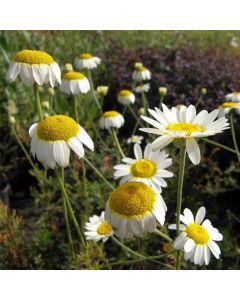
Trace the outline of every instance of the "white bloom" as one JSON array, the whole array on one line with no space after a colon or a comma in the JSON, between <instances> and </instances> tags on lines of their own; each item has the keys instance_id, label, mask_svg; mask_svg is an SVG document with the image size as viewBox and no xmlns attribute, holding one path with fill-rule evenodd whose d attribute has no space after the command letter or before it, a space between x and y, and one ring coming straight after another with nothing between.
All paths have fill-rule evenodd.
<instances>
[{"instance_id":1,"label":"white bloom","mask_svg":"<svg viewBox=\"0 0 240 300\"><path fill-rule=\"evenodd\" d=\"M40 86L44 84L49 82L53 88L57 83L61 83L61 72L59 67L57 63L53 59L50 55L42 51L28 50L22 50L24 51L17 52L13 60L10 64L8 71L7 79L14 82L17 77L19 73L21 80L26 86L32 86L35 82Z\"/></svg>"},{"instance_id":2,"label":"white bloom","mask_svg":"<svg viewBox=\"0 0 240 300\"><path fill-rule=\"evenodd\" d=\"M105 111L99 121L99 125L101 129L118 128L122 127L124 123L124 119L122 115L116 111L107 111L106 113Z\"/></svg>"},{"instance_id":3,"label":"white bloom","mask_svg":"<svg viewBox=\"0 0 240 300\"><path fill-rule=\"evenodd\" d=\"M130 143L136 144L134 143L138 144L142 144L141 143L144 138L143 136L135 135L131 136L131 137L127 139L127 144L132 144Z\"/></svg>"},{"instance_id":4,"label":"white bloom","mask_svg":"<svg viewBox=\"0 0 240 300\"><path fill-rule=\"evenodd\" d=\"M67 167L69 163L70 149L72 149L77 155L80 158L84 156L84 151L83 144L93 151L94 147L93 142L85 130L71 118L67 116L61 115L54 115L48 117L42 121L38 123L32 125L29 130L29 134L31 138L31 154L38 159L41 163L46 165L50 168L55 169L56 164L62 167Z\"/></svg>"},{"instance_id":5,"label":"white bloom","mask_svg":"<svg viewBox=\"0 0 240 300\"><path fill-rule=\"evenodd\" d=\"M132 79L136 81L150 80L151 78L151 73L148 69L143 66L135 66L135 70L132 75Z\"/></svg>"},{"instance_id":6,"label":"white bloom","mask_svg":"<svg viewBox=\"0 0 240 300\"><path fill-rule=\"evenodd\" d=\"M85 77L82 73L78 72L68 71L63 77L63 79L60 87L60 91L66 94L72 94L76 95L79 94L83 94L87 93L90 89L90 84L88 78Z\"/></svg>"},{"instance_id":7,"label":"white bloom","mask_svg":"<svg viewBox=\"0 0 240 300\"><path fill-rule=\"evenodd\" d=\"M88 53L84 53L79 56L80 57L75 58L74 64L76 68L76 69L80 69L80 70L85 68L88 69L92 69L97 68L97 66L101 63L101 59L98 57L92 56L92 55Z\"/></svg>"},{"instance_id":8,"label":"white bloom","mask_svg":"<svg viewBox=\"0 0 240 300\"><path fill-rule=\"evenodd\" d=\"M159 135L160 135L152 144L153 150L156 149L165 147L173 141L179 142L186 144L186 150L190 159L193 164L199 164L201 159L200 150L197 141L200 138L214 135L221 132L229 127L228 120L224 117L214 121L218 115L219 111L218 108L210 113L204 110L197 114L195 108L192 104L188 107L182 105L179 110L174 107L170 110L168 109L166 105L162 104L163 111L162 111L155 107L155 111L149 108L149 112L156 120L143 116L140 117L156 128L142 128L139 130Z\"/></svg>"},{"instance_id":9,"label":"white bloom","mask_svg":"<svg viewBox=\"0 0 240 300\"><path fill-rule=\"evenodd\" d=\"M135 101L135 96L131 91L127 90L121 90L118 94L118 102L124 105L126 105L133 104Z\"/></svg>"},{"instance_id":10,"label":"white bloom","mask_svg":"<svg viewBox=\"0 0 240 300\"><path fill-rule=\"evenodd\" d=\"M88 221L85 225L86 232L85 230L85 235L87 240L92 240L96 242L100 241L101 240L104 242L106 242L111 235L113 235L113 229L105 219L104 214L105 214L104 211L103 211L100 216L100 217L95 215L89 218L89 223Z\"/></svg>"},{"instance_id":11,"label":"white bloom","mask_svg":"<svg viewBox=\"0 0 240 300\"><path fill-rule=\"evenodd\" d=\"M129 182L121 185L114 190L110 196L106 206L105 217L108 222L112 227L116 235L121 238L130 238L135 235L140 236L147 232L154 232L156 229L156 219L163 226L165 219L165 213L167 209L164 201L159 193L158 193L149 186L141 182Z\"/></svg>"},{"instance_id":12,"label":"white bloom","mask_svg":"<svg viewBox=\"0 0 240 300\"><path fill-rule=\"evenodd\" d=\"M168 154L165 153L165 151L159 152L160 151L153 152L152 149L151 144L148 144L145 149L143 155L141 148L138 144L134 144L134 149L135 159L129 158L123 158L122 161L126 164L121 164L114 166L114 179L119 179L121 177L120 184L131 181L137 181L142 182L152 187L158 192L162 193L162 187L166 187L168 183L163 179L173 177L173 173L164 169L168 168L172 163L172 159L168 158Z\"/></svg>"},{"instance_id":13,"label":"white bloom","mask_svg":"<svg viewBox=\"0 0 240 300\"><path fill-rule=\"evenodd\" d=\"M139 85L134 88L134 91L137 93L148 92L150 89L150 84L148 83L140 85Z\"/></svg>"},{"instance_id":14,"label":"white bloom","mask_svg":"<svg viewBox=\"0 0 240 300\"><path fill-rule=\"evenodd\" d=\"M225 96L225 100L228 102L240 102L240 92L232 92L234 93L230 93Z\"/></svg>"},{"instance_id":15,"label":"white bloom","mask_svg":"<svg viewBox=\"0 0 240 300\"><path fill-rule=\"evenodd\" d=\"M238 44L236 37L232 37L232 39L230 41L230 46L234 48L238 48L239 45Z\"/></svg>"},{"instance_id":16,"label":"white bloom","mask_svg":"<svg viewBox=\"0 0 240 300\"><path fill-rule=\"evenodd\" d=\"M208 265L210 261L210 250L217 260L221 252L219 247L215 241L221 241L223 238L222 234L215 228L211 224L211 222L207 219L203 221L205 217L206 211L205 207L201 207L198 211L194 221L194 217L192 213L189 209L185 209L183 215L180 215L180 219L183 224L180 224L180 229L181 233L175 240L173 245L176 250L185 250L184 258L186 261L189 260L195 264L202 266L203 264ZM169 229L176 229L176 224L171 224L173 225L169 225Z\"/></svg>"},{"instance_id":17,"label":"white bloom","mask_svg":"<svg viewBox=\"0 0 240 300\"><path fill-rule=\"evenodd\" d=\"M225 102L219 106L219 115L217 116L221 117L225 116L227 114L231 111L233 110L238 114L240 115L240 102Z\"/></svg>"}]
</instances>

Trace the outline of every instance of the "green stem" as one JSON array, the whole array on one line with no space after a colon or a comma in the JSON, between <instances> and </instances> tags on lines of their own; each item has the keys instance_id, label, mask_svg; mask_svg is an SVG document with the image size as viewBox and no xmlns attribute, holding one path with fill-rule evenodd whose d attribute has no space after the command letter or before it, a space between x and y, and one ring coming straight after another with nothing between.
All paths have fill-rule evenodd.
<instances>
[{"instance_id":1,"label":"green stem","mask_svg":"<svg viewBox=\"0 0 240 300\"><path fill-rule=\"evenodd\" d=\"M123 159L124 157L125 159L125 156L120 144L115 130L112 128L112 134L115 141L117 147Z\"/></svg>"},{"instance_id":2,"label":"green stem","mask_svg":"<svg viewBox=\"0 0 240 300\"><path fill-rule=\"evenodd\" d=\"M136 256L141 258L145 258L145 256L134 251L125 245L119 240L115 237L113 235L112 237L113 241L121 247L126 251Z\"/></svg>"},{"instance_id":3,"label":"green stem","mask_svg":"<svg viewBox=\"0 0 240 300\"><path fill-rule=\"evenodd\" d=\"M173 241L169 236L160 231L161 230L156 229L156 231L155 232L160 236L169 242L172 243Z\"/></svg>"},{"instance_id":4,"label":"green stem","mask_svg":"<svg viewBox=\"0 0 240 300\"><path fill-rule=\"evenodd\" d=\"M107 185L109 188L110 186L110 189L114 190L114 188L111 184L98 169L85 157L83 158L86 162L95 172Z\"/></svg>"},{"instance_id":5,"label":"green stem","mask_svg":"<svg viewBox=\"0 0 240 300\"><path fill-rule=\"evenodd\" d=\"M81 160L82 164L83 181L83 187L84 195L86 198L87 194L87 183L86 172L86 168L84 160Z\"/></svg>"},{"instance_id":6,"label":"green stem","mask_svg":"<svg viewBox=\"0 0 240 300\"><path fill-rule=\"evenodd\" d=\"M77 95L74 95L74 109L75 119L77 123L79 123L79 119L78 108L78 102Z\"/></svg>"},{"instance_id":7,"label":"green stem","mask_svg":"<svg viewBox=\"0 0 240 300\"><path fill-rule=\"evenodd\" d=\"M141 118L136 115L134 111L130 105L127 106L131 114L132 114L136 121L137 122L141 124L142 127L143 125L141 122Z\"/></svg>"},{"instance_id":8,"label":"green stem","mask_svg":"<svg viewBox=\"0 0 240 300\"><path fill-rule=\"evenodd\" d=\"M179 173L178 180L177 199L177 207L176 211L177 215L176 218L177 236L180 234L180 218L182 199L182 195L183 183L185 167L186 153L186 149L185 145L181 145L180 148L180 158ZM180 262L179 255L180 257L180 253L178 250L177 254L176 265L176 269L179 270L180 266Z\"/></svg>"},{"instance_id":9,"label":"green stem","mask_svg":"<svg viewBox=\"0 0 240 300\"><path fill-rule=\"evenodd\" d=\"M238 155L240 155L240 153L233 149L217 142L210 140L206 138L203 138L201 139L208 143L223 149L230 152L234 153Z\"/></svg>"},{"instance_id":10,"label":"green stem","mask_svg":"<svg viewBox=\"0 0 240 300\"><path fill-rule=\"evenodd\" d=\"M38 89L38 85L36 84L34 84L34 92L36 103L38 113L39 121L42 121L43 119L43 114L41 104L39 93Z\"/></svg>"},{"instance_id":11,"label":"green stem","mask_svg":"<svg viewBox=\"0 0 240 300\"><path fill-rule=\"evenodd\" d=\"M164 96L161 96L160 98L159 107L160 111L162 109L162 105L164 98Z\"/></svg>"},{"instance_id":12,"label":"green stem","mask_svg":"<svg viewBox=\"0 0 240 300\"><path fill-rule=\"evenodd\" d=\"M200 96L195 106L196 109L202 102L202 96Z\"/></svg>"},{"instance_id":13,"label":"green stem","mask_svg":"<svg viewBox=\"0 0 240 300\"><path fill-rule=\"evenodd\" d=\"M87 70L88 74L88 77L92 93L94 99L96 104L100 111L101 113L102 111L102 109L99 102L95 92L94 86L92 78L91 71L90 69Z\"/></svg>"},{"instance_id":14,"label":"green stem","mask_svg":"<svg viewBox=\"0 0 240 300\"><path fill-rule=\"evenodd\" d=\"M123 116L124 116L127 110L128 105L126 105L123 110L122 115Z\"/></svg>"},{"instance_id":15,"label":"green stem","mask_svg":"<svg viewBox=\"0 0 240 300\"><path fill-rule=\"evenodd\" d=\"M240 165L240 155L237 142L235 129L234 124L233 114L231 114L230 118L231 130L232 136L234 147L236 151L237 157L239 163Z\"/></svg>"}]
</instances>

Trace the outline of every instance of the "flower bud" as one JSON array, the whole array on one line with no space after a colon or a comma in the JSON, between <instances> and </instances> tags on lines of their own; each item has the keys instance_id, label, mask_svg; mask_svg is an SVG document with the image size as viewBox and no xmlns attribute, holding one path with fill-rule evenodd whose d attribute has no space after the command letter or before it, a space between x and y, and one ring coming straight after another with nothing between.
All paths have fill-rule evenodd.
<instances>
[{"instance_id":1,"label":"flower bud","mask_svg":"<svg viewBox=\"0 0 240 300\"><path fill-rule=\"evenodd\" d=\"M138 69L143 67L143 64L140 62L136 62L134 65L135 69Z\"/></svg>"},{"instance_id":2,"label":"flower bud","mask_svg":"<svg viewBox=\"0 0 240 300\"><path fill-rule=\"evenodd\" d=\"M207 93L207 89L205 88L201 88L200 93L202 94L200 95L205 95Z\"/></svg>"},{"instance_id":3,"label":"flower bud","mask_svg":"<svg viewBox=\"0 0 240 300\"><path fill-rule=\"evenodd\" d=\"M10 116L9 119L9 123L13 125L16 123L16 120L14 116Z\"/></svg>"},{"instance_id":4,"label":"flower bud","mask_svg":"<svg viewBox=\"0 0 240 300\"><path fill-rule=\"evenodd\" d=\"M68 63L66 63L65 66L66 71L71 72L69 71L73 71L73 68L72 64Z\"/></svg>"},{"instance_id":5,"label":"flower bud","mask_svg":"<svg viewBox=\"0 0 240 300\"><path fill-rule=\"evenodd\" d=\"M49 87L48 90L48 94L52 96L56 95L55 94L55 90L53 88Z\"/></svg>"},{"instance_id":6,"label":"flower bud","mask_svg":"<svg viewBox=\"0 0 240 300\"><path fill-rule=\"evenodd\" d=\"M105 96L107 95L109 88L108 86L98 86L96 90L98 94Z\"/></svg>"},{"instance_id":7,"label":"flower bud","mask_svg":"<svg viewBox=\"0 0 240 300\"><path fill-rule=\"evenodd\" d=\"M50 105L48 101L43 101L42 103L42 107L46 109L49 109L50 107Z\"/></svg>"},{"instance_id":8,"label":"flower bud","mask_svg":"<svg viewBox=\"0 0 240 300\"><path fill-rule=\"evenodd\" d=\"M165 96L167 93L167 88L165 87L159 87L159 93L161 97Z\"/></svg>"},{"instance_id":9,"label":"flower bud","mask_svg":"<svg viewBox=\"0 0 240 300\"><path fill-rule=\"evenodd\" d=\"M42 86L38 86L38 92L40 93L44 93L44 88Z\"/></svg>"},{"instance_id":10,"label":"flower bud","mask_svg":"<svg viewBox=\"0 0 240 300\"><path fill-rule=\"evenodd\" d=\"M143 107L138 110L138 115L144 115L145 113L145 109Z\"/></svg>"}]
</instances>

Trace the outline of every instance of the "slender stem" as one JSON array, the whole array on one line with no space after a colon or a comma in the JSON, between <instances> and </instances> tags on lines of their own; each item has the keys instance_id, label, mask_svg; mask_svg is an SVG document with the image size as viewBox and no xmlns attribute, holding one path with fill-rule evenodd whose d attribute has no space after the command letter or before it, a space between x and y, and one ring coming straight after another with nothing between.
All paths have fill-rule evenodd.
<instances>
[{"instance_id":1,"label":"slender stem","mask_svg":"<svg viewBox=\"0 0 240 300\"><path fill-rule=\"evenodd\" d=\"M72 238L71 233L69 221L67 211L67 207L66 200L65 196L63 192L61 192L62 196L63 206L65 222L67 231L67 234L69 242L72 255L73 257L74 255L74 247ZM61 181L64 185L64 167L63 169L62 167L60 172L57 169L57 175L60 186L61 188ZM61 174L59 173L61 172Z\"/></svg>"},{"instance_id":2,"label":"slender stem","mask_svg":"<svg viewBox=\"0 0 240 300\"><path fill-rule=\"evenodd\" d=\"M181 147L180 145L180 158L179 173L178 180L177 199L177 207L176 211L177 215L176 218L177 236L180 234L180 218L182 199L182 195L183 183L185 167L186 153L186 147L182 145ZM179 257L180 253L179 250L177 253L176 266L177 271L180 267L180 262Z\"/></svg>"},{"instance_id":3,"label":"slender stem","mask_svg":"<svg viewBox=\"0 0 240 300\"><path fill-rule=\"evenodd\" d=\"M203 138L201 139L208 143L223 149L225 150L236 154L239 155L240 153L233 149L217 142L210 140L206 138Z\"/></svg>"},{"instance_id":4,"label":"slender stem","mask_svg":"<svg viewBox=\"0 0 240 300\"><path fill-rule=\"evenodd\" d=\"M43 119L43 114L41 104L39 93L38 89L38 85L36 84L34 84L34 92L36 103L38 113L39 121L42 121Z\"/></svg>"},{"instance_id":5,"label":"slender stem","mask_svg":"<svg viewBox=\"0 0 240 300\"><path fill-rule=\"evenodd\" d=\"M50 98L50 110L53 111L54 111L54 106L53 108L54 102L54 95L51 95Z\"/></svg>"},{"instance_id":6,"label":"slender stem","mask_svg":"<svg viewBox=\"0 0 240 300\"><path fill-rule=\"evenodd\" d=\"M162 105L164 98L164 96L161 96L160 98L159 107L160 111L162 109Z\"/></svg>"},{"instance_id":7,"label":"slender stem","mask_svg":"<svg viewBox=\"0 0 240 300\"><path fill-rule=\"evenodd\" d=\"M160 236L169 242L172 243L173 241L169 236L160 231L161 230L156 229L156 231L155 232Z\"/></svg>"},{"instance_id":8,"label":"slender stem","mask_svg":"<svg viewBox=\"0 0 240 300\"><path fill-rule=\"evenodd\" d=\"M234 124L233 114L231 114L230 118L231 130L232 136L234 147L236 151L237 157L239 163L240 165L240 155L237 142L235 129Z\"/></svg>"},{"instance_id":9,"label":"slender stem","mask_svg":"<svg viewBox=\"0 0 240 300\"><path fill-rule=\"evenodd\" d=\"M82 164L83 181L83 187L84 195L86 198L87 194L87 183L86 172L86 168L84 160L81 160Z\"/></svg>"},{"instance_id":10,"label":"slender stem","mask_svg":"<svg viewBox=\"0 0 240 300\"><path fill-rule=\"evenodd\" d=\"M122 115L123 116L124 116L127 110L128 105L126 105L123 110Z\"/></svg>"},{"instance_id":11,"label":"slender stem","mask_svg":"<svg viewBox=\"0 0 240 300\"><path fill-rule=\"evenodd\" d=\"M136 256L141 258L145 258L145 256L134 251L125 245L119 240L115 237L113 235L112 238L114 241L116 243L125 250L130 253Z\"/></svg>"},{"instance_id":12,"label":"slender stem","mask_svg":"<svg viewBox=\"0 0 240 300\"><path fill-rule=\"evenodd\" d=\"M92 78L91 71L92 70L88 69L88 77L90 84L91 89L93 97L98 108L99 108L100 112L102 112L102 109L99 102L95 92L94 86Z\"/></svg>"},{"instance_id":13,"label":"slender stem","mask_svg":"<svg viewBox=\"0 0 240 300\"><path fill-rule=\"evenodd\" d=\"M77 123L79 123L79 119L78 108L78 102L77 95L74 95L74 109L75 119Z\"/></svg>"},{"instance_id":14,"label":"slender stem","mask_svg":"<svg viewBox=\"0 0 240 300\"><path fill-rule=\"evenodd\" d=\"M201 103L202 105L202 95L201 95L198 100L195 106L197 108Z\"/></svg>"},{"instance_id":15,"label":"slender stem","mask_svg":"<svg viewBox=\"0 0 240 300\"><path fill-rule=\"evenodd\" d=\"M109 188L110 186L110 189L114 190L114 188L111 184L98 169L85 157L83 158L86 162L95 172L107 185Z\"/></svg>"},{"instance_id":16,"label":"slender stem","mask_svg":"<svg viewBox=\"0 0 240 300\"><path fill-rule=\"evenodd\" d=\"M115 141L117 147L123 159L124 157L125 159L125 156L120 144L115 130L112 128L112 134Z\"/></svg>"},{"instance_id":17,"label":"slender stem","mask_svg":"<svg viewBox=\"0 0 240 300\"><path fill-rule=\"evenodd\" d=\"M67 207L71 218L77 232L79 238L82 244L85 246L86 244L82 234L81 230L77 221L71 205L69 198L67 194L63 183L61 179L59 181L61 189L62 192L64 196L66 201L66 205Z\"/></svg>"}]
</instances>

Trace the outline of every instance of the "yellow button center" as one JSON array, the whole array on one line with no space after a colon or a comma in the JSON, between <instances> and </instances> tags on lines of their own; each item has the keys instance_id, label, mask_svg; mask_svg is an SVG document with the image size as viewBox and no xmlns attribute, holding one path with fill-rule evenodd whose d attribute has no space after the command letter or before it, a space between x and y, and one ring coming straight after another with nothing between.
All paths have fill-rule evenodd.
<instances>
[{"instance_id":1,"label":"yellow button center","mask_svg":"<svg viewBox=\"0 0 240 300\"><path fill-rule=\"evenodd\" d=\"M111 233L112 232L112 228L107 222L103 222L97 229L97 233L101 235L107 235Z\"/></svg>"},{"instance_id":2,"label":"yellow button center","mask_svg":"<svg viewBox=\"0 0 240 300\"><path fill-rule=\"evenodd\" d=\"M200 126L194 124L186 123L173 123L175 124L171 124L165 128L168 130L175 131L183 131L187 133L187 136L189 136L194 132L203 132L204 130L204 128Z\"/></svg>"},{"instance_id":3,"label":"yellow button center","mask_svg":"<svg viewBox=\"0 0 240 300\"><path fill-rule=\"evenodd\" d=\"M209 239L210 238L208 233L206 229L202 226L198 224L190 224L186 227L185 231L190 238L195 241L196 245L197 244L203 245L208 243Z\"/></svg>"},{"instance_id":4,"label":"yellow button center","mask_svg":"<svg viewBox=\"0 0 240 300\"><path fill-rule=\"evenodd\" d=\"M131 174L135 177L146 178L150 178L156 174L157 168L156 164L153 162L149 160L139 160L131 165Z\"/></svg>"},{"instance_id":5,"label":"yellow button center","mask_svg":"<svg viewBox=\"0 0 240 300\"><path fill-rule=\"evenodd\" d=\"M93 57L91 54L87 53L84 53L80 55L80 59L89 59Z\"/></svg>"},{"instance_id":6,"label":"yellow button center","mask_svg":"<svg viewBox=\"0 0 240 300\"><path fill-rule=\"evenodd\" d=\"M104 112L103 115L104 118L108 118L115 117L121 115L116 111L106 111L108 112Z\"/></svg>"},{"instance_id":7,"label":"yellow button center","mask_svg":"<svg viewBox=\"0 0 240 300\"><path fill-rule=\"evenodd\" d=\"M32 50L23 50L21 51L16 53L14 60L16 62L30 64L53 64L54 62L53 57L46 53L47 52Z\"/></svg>"}]
</instances>

